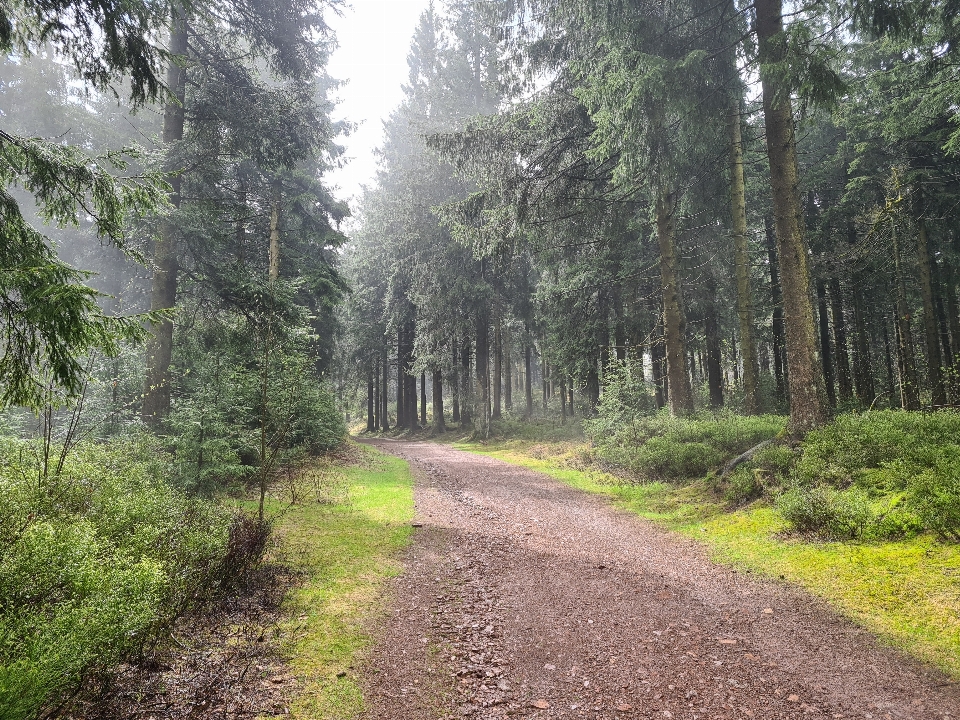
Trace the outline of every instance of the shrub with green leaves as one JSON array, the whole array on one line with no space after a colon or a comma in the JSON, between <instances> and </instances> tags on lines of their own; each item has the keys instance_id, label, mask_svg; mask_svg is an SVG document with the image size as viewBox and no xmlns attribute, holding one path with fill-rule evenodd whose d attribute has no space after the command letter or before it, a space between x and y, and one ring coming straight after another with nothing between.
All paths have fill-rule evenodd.
<instances>
[{"instance_id":1,"label":"shrub with green leaves","mask_svg":"<svg viewBox=\"0 0 960 720\"><path fill-rule=\"evenodd\" d=\"M183 494L165 482L166 458L147 436L101 444L81 444L68 458L60 475L43 476L34 441L0 440L0 492L7 500L0 522L0 718L32 718L55 703L78 684L86 671L107 666L149 644L174 616L206 594L227 570L224 565L231 541L232 515L216 504Z\"/></svg>"},{"instance_id":2,"label":"shrub with green leaves","mask_svg":"<svg viewBox=\"0 0 960 720\"><path fill-rule=\"evenodd\" d=\"M586 432L597 447L601 459L628 469L642 478L677 481L701 477L712 470L718 470L724 463L760 443L775 437L783 431L787 420L780 416L744 416L726 412L716 413L705 412L686 417L675 417L664 411L651 415L626 416L618 405L608 413L603 400L600 406L598 419L584 422Z\"/></svg>"}]
</instances>

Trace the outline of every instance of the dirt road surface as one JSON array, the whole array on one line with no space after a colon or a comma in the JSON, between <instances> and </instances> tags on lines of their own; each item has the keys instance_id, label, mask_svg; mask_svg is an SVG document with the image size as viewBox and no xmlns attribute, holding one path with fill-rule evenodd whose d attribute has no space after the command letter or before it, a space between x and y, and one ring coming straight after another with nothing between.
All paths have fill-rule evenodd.
<instances>
[{"instance_id":1,"label":"dirt road surface","mask_svg":"<svg viewBox=\"0 0 960 720\"><path fill-rule=\"evenodd\" d=\"M872 637L799 590L712 564L698 545L610 507L604 499L576 491L546 476L436 444L380 441L375 445L410 462L417 481L415 538L404 559L406 570L395 580L393 605L378 631L380 638L364 668L369 720L430 720L442 718L661 718L716 720L730 718L960 718L960 686L949 678L876 643Z\"/></svg>"}]
</instances>

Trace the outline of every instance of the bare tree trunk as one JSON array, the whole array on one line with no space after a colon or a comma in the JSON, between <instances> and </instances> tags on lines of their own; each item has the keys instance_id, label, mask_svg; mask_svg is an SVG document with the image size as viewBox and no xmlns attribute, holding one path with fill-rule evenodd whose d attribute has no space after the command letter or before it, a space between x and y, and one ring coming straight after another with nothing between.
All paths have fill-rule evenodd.
<instances>
[{"instance_id":1,"label":"bare tree trunk","mask_svg":"<svg viewBox=\"0 0 960 720\"><path fill-rule=\"evenodd\" d=\"M367 432L371 433L375 431L374 414L374 387L373 372L372 368L368 368L367 387Z\"/></svg>"},{"instance_id":2,"label":"bare tree trunk","mask_svg":"<svg viewBox=\"0 0 960 720\"><path fill-rule=\"evenodd\" d=\"M426 428L427 425L427 407L426 384L426 375L425 371L421 371L420 394L420 409L421 425Z\"/></svg>"},{"instance_id":3,"label":"bare tree trunk","mask_svg":"<svg viewBox=\"0 0 960 720\"><path fill-rule=\"evenodd\" d=\"M526 419L532 419L533 415L532 383L531 372L531 349L529 343L524 347L524 378L526 406Z\"/></svg>"},{"instance_id":4,"label":"bare tree trunk","mask_svg":"<svg viewBox=\"0 0 960 720\"><path fill-rule=\"evenodd\" d=\"M846 327L843 306L842 288L838 277L831 277L829 288L833 323L833 329L835 353L839 398L842 402L850 402L853 398L853 387L851 375Z\"/></svg>"},{"instance_id":5,"label":"bare tree trunk","mask_svg":"<svg viewBox=\"0 0 960 720\"><path fill-rule=\"evenodd\" d=\"M672 414L681 415L693 411L693 400L688 371L685 344L686 325L680 299L678 262L675 245L674 214L674 199L672 193L660 193L657 202L657 230L660 254L661 279L663 296L667 373L669 388L669 405Z\"/></svg>"},{"instance_id":6,"label":"bare tree trunk","mask_svg":"<svg viewBox=\"0 0 960 720\"><path fill-rule=\"evenodd\" d=\"M722 407L724 402L723 392L722 359L719 324L716 309L716 303L717 285L715 276L709 268L705 268L704 282L706 293L704 313L704 319L707 355L707 371L710 400L711 407L716 409Z\"/></svg>"},{"instance_id":7,"label":"bare tree trunk","mask_svg":"<svg viewBox=\"0 0 960 720\"><path fill-rule=\"evenodd\" d=\"M730 150L730 190L731 224L734 248L738 325L743 363L744 413L756 415L759 411L759 373L753 326L754 322L750 278L750 261L748 247L748 234L745 201L745 186L743 164L743 151L741 131L740 100L739 96L734 99L728 119ZM711 390L711 404L716 401ZM718 404L723 404L721 396Z\"/></svg>"},{"instance_id":8,"label":"bare tree trunk","mask_svg":"<svg viewBox=\"0 0 960 720\"><path fill-rule=\"evenodd\" d=\"M925 219L922 213L918 213L917 252L919 264L920 285L923 304L923 321L926 349L928 378L931 390L932 407L937 408L945 406L947 401L942 372L943 362L939 339L934 298L935 294L931 256Z\"/></svg>"},{"instance_id":9,"label":"bare tree trunk","mask_svg":"<svg viewBox=\"0 0 960 720\"><path fill-rule=\"evenodd\" d=\"M502 390L503 368L502 364L503 356L501 325L500 321L498 320L495 331L494 342L494 362L493 385L493 410L492 419L497 420L502 418L501 407L502 403L501 396Z\"/></svg>"},{"instance_id":10,"label":"bare tree trunk","mask_svg":"<svg viewBox=\"0 0 960 720\"><path fill-rule=\"evenodd\" d=\"M871 365L869 340L867 334L865 313L861 285L858 277L855 276L852 286L854 318L854 382L857 395L861 403L868 406L873 403L876 395L873 373Z\"/></svg>"},{"instance_id":11,"label":"bare tree trunk","mask_svg":"<svg viewBox=\"0 0 960 720\"><path fill-rule=\"evenodd\" d=\"M897 291L896 318L896 333L900 382L901 408L908 410L920 410L920 405L916 366L908 306L898 238L895 226L891 222L894 254Z\"/></svg>"},{"instance_id":12,"label":"bare tree trunk","mask_svg":"<svg viewBox=\"0 0 960 720\"><path fill-rule=\"evenodd\" d=\"M379 429L381 424L381 412L382 404L380 376L381 378L380 359L378 355L373 368L374 390L374 430Z\"/></svg>"},{"instance_id":13,"label":"bare tree trunk","mask_svg":"<svg viewBox=\"0 0 960 720\"><path fill-rule=\"evenodd\" d=\"M661 311L657 317L654 341L651 344L651 353L652 373L655 390L655 403L658 410L666 405L668 394L665 371L665 355L663 333L663 320Z\"/></svg>"},{"instance_id":14,"label":"bare tree trunk","mask_svg":"<svg viewBox=\"0 0 960 720\"><path fill-rule=\"evenodd\" d=\"M779 263L776 251L776 240L772 220L768 217L764 217L766 245L771 278L771 299L773 304L772 331L776 396L779 403L787 399L786 388L787 365L786 360L786 345L783 315L783 302L779 276Z\"/></svg>"},{"instance_id":15,"label":"bare tree trunk","mask_svg":"<svg viewBox=\"0 0 960 720\"><path fill-rule=\"evenodd\" d=\"M440 434L445 432L444 407L443 402L442 371L438 368L433 371L432 378L433 418L433 424L432 428L433 434Z\"/></svg>"},{"instance_id":16,"label":"bare tree trunk","mask_svg":"<svg viewBox=\"0 0 960 720\"><path fill-rule=\"evenodd\" d=\"M818 302L818 321L820 341L820 347L825 387L829 403L832 407L836 407L836 397L834 385L834 377L830 336L830 328L825 283L819 279L816 283L816 290Z\"/></svg>"},{"instance_id":17,"label":"bare tree trunk","mask_svg":"<svg viewBox=\"0 0 960 720\"><path fill-rule=\"evenodd\" d=\"M381 359L381 371L382 375L381 388L381 427L382 431L386 432L390 430L388 406L389 394L389 367L388 346L384 342Z\"/></svg>"},{"instance_id":18,"label":"bare tree trunk","mask_svg":"<svg viewBox=\"0 0 960 720\"><path fill-rule=\"evenodd\" d=\"M470 340L465 337L461 346L461 368L462 368L460 389L461 391L461 426L465 426L471 423L471 394L470 367L471 347Z\"/></svg>"},{"instance_id":19,"label":"bare tree trunk","mask_svg":"<svg viewBox=\"0 0 960 720\"><path fill-rule=\"evenodd\" d=\"M476 409L475 430L481 438L488 439L490 435L490 414L489 349L489 315L485 307L478 311L475 323L476 339L475 371L476 379Z\"/></svg>"},{"instance_id":20,"label":"bare tree trunk","mask_svg":"<svg viewBox=\"0 0 960 720\"><path fill-rule=\"evenodd\" d=\"M791 409L790 426L792 434L799 435L826 422L828 415L824 382L816 350L816 335L810 296L810 278L807 243L804 238L798 184L798 172L792 106L788 89L780 86L774 68L785 60L786 51L782 19L782 0L755 0L755 6L767 148L771 174L771 184L783 295Z\"/></svg>"},{"instance_id":21,"label":"bare tree trunk","mask_svg":"<svg viewBox=\"0 0 960 720\"><path fill-rule=\"evenodd\" d=\"M513 369L513 364L511 352L511 347L508 333L508 340L505 345L503 363L505 368L504 389L504 404L505 408L508 412L512 411Z\"/></svg>"},{"instance_id":22,"label":"bare tree trunk","mask_svg":"<svg viewBox=\"0 0 960 720\"><path fill-rule=\"evenodd\" d=\"M895 390L891 351L888 328L886 319L883 319L883 333L885 356L886 375L887 383L888 407L894 407Z\"/></svg>"},{"instance_id":23,"label":"bare tree trunk","mask_svg":"<svg viewBox=\"0 0 960 720\"><path fill-rule=\"evenodd\" d=\"M149 424L157 424L170 413L171 391L170 366L172 358L173 320L166 319L153 325L147 342L145 383L141 413L142 420ZM185 120L184 106L186 81L186 71L182 63L188 52L188 23L183 8L175 7L172 14L170 51L173 56L167 71L166 85L174 97L165 104L162 135L163 144L168 148L183 139ZM154 272L152 282L151 311L171 310L176 306L178 265L176 221L167 215L161 222L159 235L154 248ZM175 208L180 208L182 179L178 171L169 176L170 187L169 202Z\"/></svg>"},{"instance_id":24,"label":"bare tree trunk","mask_svg":"<svg viewBox=\"0 0 960 720\"><path fill-rule=\"evenodd\" d=\"M459 423L461 420L460 407L460 397L458 371L458 367L459 363L457 341L455 335L452 341L452 370L451 374L452 413L452 422Z\"/></svg>"},{"instance_id":25,"label":"bare tree trunk","mask_svg":"<svg viewBox=\"0 0 960 720\"><path fill-rule=\"evenodd\" d=\"M397 418L396 423L398 430L407 426L406 415L406 410L405 393L406 389L405 374L405 358L404 327L398 327L397 334Z\"/></svg>"}]
</instances>

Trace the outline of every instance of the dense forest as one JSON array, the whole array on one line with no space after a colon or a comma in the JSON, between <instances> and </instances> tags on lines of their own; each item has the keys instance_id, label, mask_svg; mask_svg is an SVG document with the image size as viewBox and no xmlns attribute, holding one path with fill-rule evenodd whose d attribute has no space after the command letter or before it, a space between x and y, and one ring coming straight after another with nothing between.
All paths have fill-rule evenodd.
<instances>
[{"instance_id":1,"label":"dense forest","mask_svg":"<svg viewBox=\"0 0 960 720\"><path fill-rule=\"evenodd\" d=\"M377 175L352 212L327 181L351 123L333 119L341 79L328 74L337 0L170 0L0 0L0 546L0 718L56 716L90 674L154 646L183 612L239 585L267 546L277 485L343 445L347 433L494 436L570 425L592 442L590 461L629 482L710 480L709 488L735 505L768 501L797 529L842 539L960 538L960 73L960 4L955 0L858 0L785 4L780 0L445 0L424 10L410 45L404 99L385 122Z\"/></svg>"},{"instance_id":2,"label":"dense forest","mask_svg":"<svg viewBox=\"0 0 960 720\"><path fill-rule=\"evenodd\" d=\"M542 404L560 415L597 413L609 384L629 377L650 387L632 399L650 410L666 406L676 415L725 406L742 413L789 412L791 432L797 435L823 424L837 410L895 407L941 409L956 403L958 339L956 203L955 18L948 4L905 5L887 13L879 5L799 6L785 15L779 3L660 4L559 2L450 4L447 15L425 12L411 48L406 99L388 123L378 184L363 197L359 231L344 256L351 283L349 353L368 376L368 429L391 425L387 403L400 402L393 422L412 427L428 422L413 381L431 381L434 428L443 429L444 394L453 419L473 421L481 434L507 409L530 417Z\"/></svg>"}]
</instances>

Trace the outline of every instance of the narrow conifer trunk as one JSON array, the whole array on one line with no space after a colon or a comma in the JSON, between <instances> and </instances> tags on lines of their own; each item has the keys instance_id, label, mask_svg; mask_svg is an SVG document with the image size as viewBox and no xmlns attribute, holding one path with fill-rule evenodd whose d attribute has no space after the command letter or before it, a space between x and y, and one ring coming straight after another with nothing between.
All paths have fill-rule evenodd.
<instances>
[{"instance_id":1,"label":"narrow conifer trunk","mask_svg":"<svg viewBox=\"0 0 960 720\"><path fill-rule=\"evenodd\" d=\"M561 424L565 424L567 415L567 396L565 382L561 379L559 388L560 392L561 404Z\"/></svg>"},{"instance_id":2,"label":"narrow conifer trunk","mask_svg":"<svg viewBox=\"0 0 960 720\"><path fill-rule=\"evenodd\" d=\"M655 389L655 403L658 410L665 407L668 395L668 389L666 384L665 365L665 357L663 331L662 312L657 315L654 340L651 344L652 377Z\"/></svg>"},{"instance_id":3,"label":"narrow conifer trunk","mask_svg":"<svg viewBox=\"0 0 960 720\"><path fill-rule=\"evenodd\" d=\"M498 321L496 326L494 340L494 361L493 384L493 410L492 419L499 420L502 416L501 410L502 402L503 358L501 323Z\"/></svg>"},{"instance_id":4,"label":"narrow conifer trunk","mask_svg":"<svg viewBox=\"0 0 960 720\"><path fill-rule=\"evenodd\" d=\"M706 268L704 278L706 294L706 300L704 310L704 326L706 338L707 364L707 374L711 408L721 408L724 402L723 391L722 358L719 324L716 309L717 282L714 274Z\"/></svg>"},{"instance_id":5,"label":"narrow conifer trunk","mask_svg":"<svg viewBox=\"0 0 960 720\"><path fill-rule=\"evenodd\" d=\"M405 374L405 346L403 338L404 330L401 326L397 333L397 385L396 389L397 393L397 415L396 424L398 429L406 428L406 410L405 393L406 389Z\"/></svg>"},{"instance_id":6,"label":"narrow conifer trunk","mask_svg":"<svg viewBox=\"0 0 960 720\"><path fill-rule=\"evenodd\" d=\"M374 390L373 369L368 367L367 388L367 432L371 433L375 431L374 412Z\"/></svg>"},{"instance_id":7,"label":"narrow conifer trunk","mask_svg":"<svg viewBox=\"0 0 960 720\"><path fill-rule=\"evenodd\" d=\"M883 326L883 333L885 357L885 364L887 385L888 407L894 407L896 394L895 390L894 375L892 361L892 356L888 329L885 317L882 322Z\"/></svg>"},{"instance_id":8,"label":"narrow conifer trunk","mask_svg":"<svg viewBox=\"0 0 960 720\"><path fill-rule=\"evenodd\" d=\"M807 243L804 238L798 184L798 173L792 107L788 88L781 87L775 68L787 57L782 20L782 0L755 0L756 21L767 148L771 175L771 185L784 305L784 316L790 397L790 428L792 433L799 435L824 423L828 416L823 376L816 350L816 334L810 295L810 278Z\"/></svg>"},{"instance_id":9,"label":"narrow conifer trunk","mask_svg":"<svg viewBox=\"0 0 960 720\"><path fill-rule=\"evenodd\" d=\"M870 355L870 347L866 324L863 295L859 278L855 277L852 288L854 328L854 380L856 393L861 403L868 406L872 404L876 396L875 387Z\"/></svg>"},{"instance_id":10,"label":"narrow conifer trunk","mask_svg":"<svg viewBox=\"0 0 960 720\"><path fill-rule=\"evenodd\" d=\"M489 316L486 307L478 311L475 322L476 342L475 367L476 385L475 429L479 436L484 439L490 438L490 385L488 364L489 360Z\"/></svg>"},{"instance_id":11,"label":"narrow conifer trunk","mask_svg":"<svg viewBox=\"0 0 960 720\"><path fill-rule=\"evenodd\" d=\"M772 219L766 216L764 220L766 246L771 279L771 299L773 304L772 325L772 332L776 397L779 402L786 400L786 378L787 374L786 349L783 314L783 302L779 276L779 266L776 251L776 242Z\"/></svg>"},{"instance_id":12,"label":"narrow conifer trunk","mask_svg":"<svg viewBox=\"0 0 960 720\"><path fill-rule=\"evenodd\" d=\"M471 411L471 389L470 372L471 344L469 338L464 338L461 348L461 366L462 370L461 374L460 395L461 404L460 413L462 427L470 424L472 420Z\"/></svg>"},{"instance_id":13,"label":"narrow conifer trunk","mask_svg":"<svg viewBox=\"0 0 960 720\"><path fill-rule=\"evenodd\" d=\"M526 411L525 416L528 420L532 418L533 414L532 381L531 374L531 349L528 343L524 349L524 381L525 389Z\"/></svg>"},{"instance_id":14,"label":"narrow conifer trunk","mask_svg":"<svg viewBox=\"0 0 960 720\"><path fill-rule=\"evenodd\" d=\"M942 372L943 363L935 307L935 294L932 264L925 218L921 212L917 221L917 253L919 269L921 294L923 303L923 321L926 350L927 374L931 392L932 407L937 408L945 406L947 401Z\"/></svg>"},{"instance_id":15,"label":"narrow conifer trunk","mask_svg":"<svg viewBox=\"0 0 960 720\"><path fill-rule=\"evenodd\" d=\"M846 325L844 315L842 285L837 277L831 277L829 287L833 325L833 330L839 399L843 402L850 402L853 398L853 385L851 375Z\"/></svg>"},{"instance_id":16,"label":"narrow conifer trunk","mask_svg":"<svg viewBox=\"0 0 960 720\"><path fill-rule=\"evenodd\" d=\"M508 334L508 339L505 345L503 353L503 362L505 370L504 385L504 404L505 408L508 412L512 411L513 369L513 362L511 352L511 347Z\"/></svg>"},{"instance_id":17,"label":"narrow conifer trunk","mask_svg":"<svg viewBox=\"0 0 960 720\"><path fill-rule=\"evenodd\" d=\"M432 429L434 434L439 434L445 432L444 408L443 397L443 378L441 369L437 368L432 372L432 398L433 422Z\"/></svg>"},{"instance_id":18,"label":"narrow conifer trunk","mask_svg":"<svg viewBox=\"0 0 960 720\"><path fill-rule=\"evenodd\" d=\"M172 319L166 319L151 326L146 348L146 364L145 383L141 413L142 421L155 425L169 414L171 403L170 371L174 328ZM162 140L167 148L183 140L185 123L184 105L186 81L186 69L181 65L188 52L188 20L182 8L175 6L172 15L170 51L173 56L167 71L166 84L174 98L167 102L164 109ZM159 235L154 246L151 311L170 310L176 306L178 265L176 220L166 215L161 221ZM176 171L167 178L171 189L168 199L173 208L179 208L181 203L182 175Z\"/></svg>"},{"instance_id":19,"label":"narrow conifer trunk","mask_svg":"<svg viewBox=\"0 0 960 720\"><path fill-rule=\"evenodd\" d=\"M271 203L271 213L269 247L269 278L271 282L275 281L279 278L280 270L280 227L282 200L282 190L279 180L274 182L273 189L273 195Z\"/></svg>"},{"instance_id":20,"label":"narrow conifer trunk","mask_svg":"<svg viewBox=\"0 0 960 720\"><path fill-rule=\"evenodd\" d=\"M832 407L836 407L836 397L834 383L833 357L830 339L830 328L825 283L819 279L816 283L816 290L818 302L818 321L821 357L825 387L829 403Z\"/></svg>"},{"instance_id":21,"label":"narrow conifer trunk","mask_svg":"<svg viewBox=\"0 0 960 720\"><path fill-rule=\"evenodd\" d=\"M388 347L385 343L382 350L381 361L381 411L380 415L381 419L381 427L382 431L386 432L390 430L388 406L389 396L389 364Z\"/></svg>"},{"instance_id":22,"label":"narrow conifer trunk","mask_svg":"<svg viewBox=\"0 0 960 720\"><path fill-rule=\"evenodd\" d=\"M422 371L420 381L420 422L423 427L427 427L427 403L426 380L426 375L425 371Z\"/></svg>"},{"instance_id":23,"label":"narrow conifer trunk","mask_svg":"<svg viewBox=\"0 0 960 720\"><path fill-rule=\"evenodd\" d=\"M905 284L898 238L895 225L891 222L895 269L895 278L897 295L896 312L896 333L901 407L906 410L920 410L920 405L915 358Z\"/></svg>"},{"instance_id":24,"label":"narrow conifer trunk","mask_svg":"<svg viewBox=\"0 0 960 720\"><path fill-rule=\"evenodd\" d=\"M753 305L750 283L750 265L746 211L740 108L740 96L734 99L728 118L728 126L730 149L730 192L731 228L733 237L738 325L743 363L744 413L749 414L759 413L759 374L754 331ZM715 401L711 384L711 403ZM722 395L719 401L722 405Z\"/></svg>"},{"instance_id":25,"label":"narrow conifer trunk","mask_svg":"<svg viewBox=\"0 0 960 720\"><path fill-rule=\"evenodd\" d=\"M381 424L381 409L382 405L381 392L381 385L380 380L381 374L379 353L373 368L374 384L374 430L379 429Z\"/></svg>"},{"instance_id":26,"label":"narrow conifer trunk","mask_svg":"<svg viewBox=\"0 0 960 720\"><path fill-rule=\"evenodd\" d=\"M459 368L458 345L455 335L452 341L452 360L451 383L452 407L452 422L460 423L461 419L460 408L459 373L458 368Z\"/></svg>"},{"instance_id":27,"label":"narrow conifer trunk","mask_svg":"<svg viewBox=\"0 0 960 720\"><path fill-rule=\"evenodd\" d=\"M674 199L671 193L662 192L657 201L657 233L659 242L665 342L667 367L666 371L669 388L669 405L672 414L680 415L692 412L693 404L685 347L686 325L680 298L678 263L675 244L674 211Z\"/></svg>"}]
</instances>

